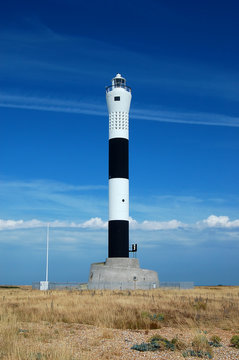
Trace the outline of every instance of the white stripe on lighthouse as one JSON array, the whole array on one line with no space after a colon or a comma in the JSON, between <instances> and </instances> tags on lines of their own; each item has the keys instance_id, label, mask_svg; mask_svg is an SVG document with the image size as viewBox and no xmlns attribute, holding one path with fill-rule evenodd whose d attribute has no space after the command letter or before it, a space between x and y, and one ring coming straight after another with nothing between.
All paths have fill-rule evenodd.
<instances>
[{"instance_id":1,"label":"white stripe on lighthouse","mask_svg":"<svg viewBox=\"0 0 239 360\"><path fill-rule=\"evenodd\" d=\"M122 138L129 139L129 135L128 116L128 112L122 111L114 111L109 114L109 139L116 138Z\"/></svg>"},{"instance_id":2,"label":"white stripe on lighthouse","mask_svg":"<svg viewBox=\"0 0 239 360\"><path fill-rule=\"evenodd\" d=\"M129 220L129 181L128 179L120 178L113 178L109 180L109 221L114 220Z\"/></svg>"}]
</instances>

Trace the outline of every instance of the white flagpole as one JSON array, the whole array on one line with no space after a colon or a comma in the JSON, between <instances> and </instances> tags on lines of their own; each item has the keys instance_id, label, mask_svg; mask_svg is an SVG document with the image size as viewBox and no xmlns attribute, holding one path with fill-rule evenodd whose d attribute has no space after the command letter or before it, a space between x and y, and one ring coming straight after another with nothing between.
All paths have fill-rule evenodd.
<instances>
[{"instance_id":1,"label":"white flagpole","mask_svg":"<svg viewBox=\"0 0 239 360\"><path fill-rule=\"evenodd\" d=\"M48 282L48 259L49 243L49 222L47 225L47 245L46 260L46 282Z\"/></svg>"}]
</instances>

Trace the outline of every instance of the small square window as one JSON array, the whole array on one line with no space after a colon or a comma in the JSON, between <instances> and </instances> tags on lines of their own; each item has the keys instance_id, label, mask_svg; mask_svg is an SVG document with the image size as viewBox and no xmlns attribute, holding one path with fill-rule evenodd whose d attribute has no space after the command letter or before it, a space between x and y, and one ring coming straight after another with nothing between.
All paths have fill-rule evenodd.
<instances>
[{"instance_id":1,"label":"small square window","mask_svg":"<svg viewBox=\"0 0 239 360\"><path fill-rule=\"evenodd\" d=\"M115 96L114 99L114 101L120 101L120 96Z\"/></svg>"}]
</instances>

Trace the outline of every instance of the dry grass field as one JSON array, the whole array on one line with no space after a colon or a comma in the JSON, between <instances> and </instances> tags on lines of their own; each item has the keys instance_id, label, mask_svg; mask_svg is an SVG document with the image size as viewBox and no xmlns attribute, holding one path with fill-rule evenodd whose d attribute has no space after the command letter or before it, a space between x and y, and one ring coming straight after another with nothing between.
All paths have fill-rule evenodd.
<instances>
[{"instance_id":1,"label":"dry grass field","mask_svg":"<svg viewBox=\"0 0 239 360\"><path fill-rule=\"evenodd\" d=\"M209 338L214 335L221 337L222 347L213 349L215 359L228 359L239 360L239 349L230 347L230 338L234 335L239 335L239 287L199 287L192 290L170 290L160 289L148 291L68 291L56 291L40 292L29 287L13 288L0 288L0 360L40 360L51 359L68 360L129 359L183 359L182 350L172 351L139 352L130 348L134 345L149 341L150 336L157 334L169 339L178 338L188 349L196 335Z\"/></svg>"}]
</instances>

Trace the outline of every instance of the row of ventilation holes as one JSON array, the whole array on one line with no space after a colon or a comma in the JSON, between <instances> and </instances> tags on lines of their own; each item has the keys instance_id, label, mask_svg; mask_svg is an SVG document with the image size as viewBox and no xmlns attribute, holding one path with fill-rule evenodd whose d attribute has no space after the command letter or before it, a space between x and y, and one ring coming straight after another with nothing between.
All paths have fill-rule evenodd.
<instances>
[{"instance_id":1,"label":"row of ventilation holes","mask_svg":"<svg viewBox=\"0 0 239 360\"><path fill-rule=\"evenodd\" d=\"M112 130L118 130L116 129L123 130L128 130L128 113L122 112L112 112L109 116L109 129Z\"/></svg>"}]
</instances>

